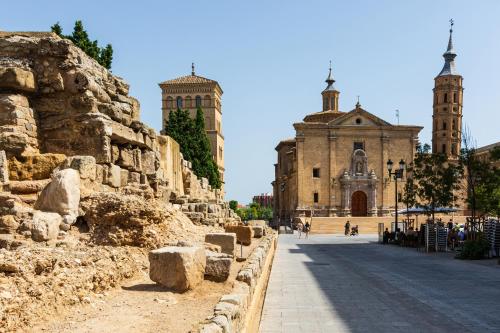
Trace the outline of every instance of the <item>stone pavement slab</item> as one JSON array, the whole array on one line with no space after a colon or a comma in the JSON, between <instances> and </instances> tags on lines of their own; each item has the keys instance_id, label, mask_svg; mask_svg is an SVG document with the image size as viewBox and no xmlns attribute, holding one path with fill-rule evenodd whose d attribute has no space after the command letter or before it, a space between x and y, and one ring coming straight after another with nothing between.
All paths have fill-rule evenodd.
<instances>
[{"instance_id":1,"label":"stone pavement slab","mask_svg":"<svg viewBox=\"0 0 500 333\"><path fill-rule=\"evenodd\" d=\"M261 332L471 332L500 332L500 266L488 265L478 265L472 262L456 260L437 254L425 254L412 249L378 244L376 235L349 237L337 235L313 235L308 239L298 239L297 235L280 235L267 292L260 327Z\"/></svg>"}]
</instances>

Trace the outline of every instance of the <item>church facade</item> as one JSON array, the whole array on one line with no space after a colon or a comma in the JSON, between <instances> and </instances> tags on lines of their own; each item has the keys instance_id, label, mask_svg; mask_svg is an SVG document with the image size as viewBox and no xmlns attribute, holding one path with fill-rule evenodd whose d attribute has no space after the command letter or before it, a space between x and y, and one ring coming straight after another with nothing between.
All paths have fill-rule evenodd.
<instances>
[{"instance_id":1,"label":"church facade","mask_svg":"<svg viewBox=\"0 0 500 333\"><path fill-rule=\"evenodd\" d=\"M335 88L330 68L326 89L322 92L323 110L306 116L302 122L294 124L296 134L294 138L282 141L277 145L278 161L275 165L275 179L273 183L275 203L275 217L284 220L307 215L313 212L314 216L334 217L339 216L387 216L394 210L395 189L388 176L386 164L389 159L396 162L403 160L408 164L412 161L418 141L418 135L422 128L418 126L393 125L362 108L358 102L353 110L346 112L339 111L338 106L339 92ZM403 191L401 186L397 191Z\"/></svg>"},{"instance_id":2,"label":"church facade","mask_svg":"<svg viewBox=\"0 0 500 333\"><path fill-rule=\"evenodd\" d=\"M276 147L278 158L275 168L275 179L272 183L274 194L274 218L278 221L290 221L295 218L313 214L317 217L366 216L388 216L395 211L395 196L402 197L405 179L398 183L397 190L388 174L386 165L388 160L392 160L396 165L402 159L407 165L413 161L419 134L423 127L408 125L397 125L391 124L362 108L358 102L353 110L346 112L339 111L339 98L340 92L336 89L330 68L326 88L322 93L323 111L306 115L303 121L294 124L295 137L280 142ZM452 28L450 34L447 49L443 55L445 62L443 68L436 77L433 91L432 152L445 154L450 160L457 160L461 146L462 129L463 78L456 70L454 60L456 56L452 40Z\"/></svg>"}]
</instances>

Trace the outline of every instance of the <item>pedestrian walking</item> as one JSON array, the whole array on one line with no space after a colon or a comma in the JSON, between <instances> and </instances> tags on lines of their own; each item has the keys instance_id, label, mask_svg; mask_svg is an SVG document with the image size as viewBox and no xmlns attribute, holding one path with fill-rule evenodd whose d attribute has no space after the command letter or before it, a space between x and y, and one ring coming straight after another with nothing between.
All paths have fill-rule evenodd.
<instances>
[{"instance_id":1,"label":"pedestrian walking","mask_svg":"<svg viewBox=\"0 0 500 333\"><path fill-rule=\"evenodd\" d=\"M307 239L309 234L310 228L310 226L309 222L306 222L306 223L304 227L305 237Z\"/></svg>"},{"instance_id":2,"label":"pedestrian walking","mask_svg":"<svg viewBox=\"0 0 500 333\"><path fill-rule=\"evenodd\" d=\"M303 230L304 226L303 226L302 222L299 222L297 227L299 238L300 240Z\"/></svg>"},{"instance_id":3,"label":"pedestrian walking","mask_svg":"<svg viewBox=\"0 0 500 333\"><path fill-rule=\"evenodd\" d=\"M345 225L345 236L348 236L350 231L350 224L349 220L348 220Z\"/></svg>"}]
</instances>

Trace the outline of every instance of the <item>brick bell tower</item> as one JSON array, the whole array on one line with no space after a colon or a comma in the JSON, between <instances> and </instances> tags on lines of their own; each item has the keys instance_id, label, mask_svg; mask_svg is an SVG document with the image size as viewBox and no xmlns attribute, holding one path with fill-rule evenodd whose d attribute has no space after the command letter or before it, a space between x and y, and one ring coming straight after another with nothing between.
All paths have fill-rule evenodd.
<instances>
[{"instance_id":1,"label":"brick bell tower","mask_svg":"<svg viewBox=\"0 0 500 333\"><path fill-rule=\"evenodd\" d=\"M453 30L453 20L450 20L450 35L447 50L443 55L445 62L441 71L435 79L433 109L432 153L442 153L446 155L451 159L457 159L460 153L462 128L463 82L463 78L456 70L454 60L457 55L453 48L452 36Z\"/></svg>"}]
</instances>

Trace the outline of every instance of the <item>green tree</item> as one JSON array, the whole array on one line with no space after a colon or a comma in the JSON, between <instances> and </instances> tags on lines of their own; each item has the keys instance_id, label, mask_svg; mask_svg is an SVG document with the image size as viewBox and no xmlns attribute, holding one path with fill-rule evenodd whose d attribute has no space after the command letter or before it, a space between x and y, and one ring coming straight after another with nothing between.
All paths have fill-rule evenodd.
<instances>
[{"instance_id":1,"label":"green tree","mask_svg":"<svg viewBox=\"0 0 500 333\"><path fill-rule=\"evenodd\" d=\"M411 207L412 207L416 206L417 202L415 187L415 183L413 177L413 163L411 163L407 168L407 175L403 190L402 201L406 206L407 210ZM408 212L407 215L407 219L409 215L409 213Z\"/></svg>"},{"instance_id":2,"label":"green tree","mask_svg":"<svg viewBox=\"0 0 500 333\"><path fill-rule=\"evenodd\" d=\"M71 35L63 35L61 26L58 22L51 27L51 31L55 33L61 37L71 40L72 42L89 56L96 60L99 64L108 69L111 69L111 67L113 56L113 49L111 44L107 44L105 48L99 48L97 40L92 41L89 37L87 32L84 28L83 24L81 20L76 20L73 31Z\"/></svg>"},{"instance_id":3,"label":"green tree","mask_svg":"<svg viewBox=\"0 0 500 333\"><path fill-rule=\"evenodd\" d=\"M212 159L210 144L207 137L204 125L204 117L202 109L198 108L196 117L194 120L190 118L189 111L179 109L176 111L171 111L169 115L169 119L165 129L166 134L170 136L179 143L181 152L184 158L192 163L192 167L195 174L200 177L204 177L208 179L210 185L214 188L220 188L222 184L219 171L216 162Z\"/></svg>"},{"instance_id":4,"label":"green tree","mask_svg":"<svg viewBox=\"0 0 500 333\"><path fill-rule=\"evenodd\" d=\"M230 200L229 203L230 210L231 208L234 212L235 211L238 209L238 201L234 200Z\"/></svg>"},{"instance_id":5,"label":"green tree","mask_svg":"<svg viewBox=\"0 0 500 333\"><path fill-rule=\"evenodd\" d=\"M416 181L415 192L417 196L417 206L423 207L431 214L434 221L436 208L441 207L448 207L452 205L454 200L454 191L459 190L459 181L462 171L459 164L447 160L446 155L442 154L430 153L430 146L426 144L423 146L417 146L417 151L412 168L414 180Z\"/></svg>"},{"instance_id":6,"label":"green tree","mask_svg":"<svg viewBox=\"0 0 500 333\"><path fill-rule=\"evenodd\" d=\"M483 167L485 171L481 180L476 188L475 194L476 198L475 198L477 210L486 215L492 215L500 218L500 169L494 166L496 161L500 160L500 147L495 147L490 153L490 158L489 163L485 163Z\"/></svg>"}]
</instances>

